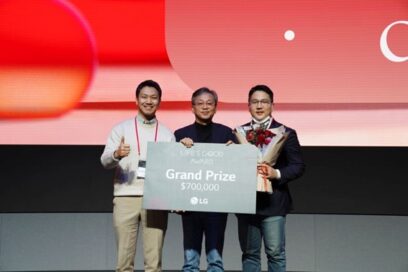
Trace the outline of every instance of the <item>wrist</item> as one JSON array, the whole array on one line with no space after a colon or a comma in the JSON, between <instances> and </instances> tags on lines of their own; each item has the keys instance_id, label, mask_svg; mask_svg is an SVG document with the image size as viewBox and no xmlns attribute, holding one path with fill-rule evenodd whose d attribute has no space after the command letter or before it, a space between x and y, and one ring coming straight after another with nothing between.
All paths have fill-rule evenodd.
<instances>
[{"instance_id":1,"label":"wrist","mask_svg":"<svg viewBox=\"0 0 408 272\"><path fill-rule=\"evenodd\" d=\"M117 150L115 150L112 155L112 158L117 161L119 161L121 159L117 154Z\"/></svg>"}]
</instances>

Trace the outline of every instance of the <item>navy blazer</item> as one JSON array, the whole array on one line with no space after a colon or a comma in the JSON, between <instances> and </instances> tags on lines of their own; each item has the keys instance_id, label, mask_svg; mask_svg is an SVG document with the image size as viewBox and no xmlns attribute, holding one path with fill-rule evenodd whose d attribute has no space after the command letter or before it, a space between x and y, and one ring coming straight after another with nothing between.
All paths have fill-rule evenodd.
<instances>
[{"instance_id":1,"label":"navy blazer","mask_svg":"<svg viewBox=\"0 0 408 272\"><path fill-rule=\"evenodd\" d=\"M271 216L284 216L293 208L292 199L288 185L289 182L301 176L305 170L305 165L302 158L300 144L295 130L285 126L286 130L289 134L276 163L273 168L279 169L281 176L280 180L275 179L271 180L273 189L273 194L270 194L262 192L257 192L257 202L256 213L260 215ZM275 128L281 126L282 124L273 119L269 127L270 128ZM248 123L243 126L251 125Z\"/></svg>"},{"instance_id":2,"label":"navy blazer","mask_svg":"<svg viewBox=\"0 0 408 272\"><path fill-rule=\"evenodd\" d=\"M235 141L235 137L232 132L232 129L224 125L216 123L212 123L212 129L210 143L226 143L230 140ZM176 142L177 141L178 142L182 139L186 137L187 137L191 138L194 142L198 142L198 138L197 133L195 126L195 124L192 124L185 127L179 129L175 131Z\"/></svg>"}]
</instances>

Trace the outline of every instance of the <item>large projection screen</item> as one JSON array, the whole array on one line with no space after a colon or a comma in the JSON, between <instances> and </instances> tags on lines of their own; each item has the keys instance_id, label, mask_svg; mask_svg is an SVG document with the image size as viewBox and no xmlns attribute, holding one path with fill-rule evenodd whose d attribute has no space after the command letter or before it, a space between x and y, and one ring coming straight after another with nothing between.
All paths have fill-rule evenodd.
<instances>
[{"instance_id":1,"label":"large projection screen","mask_svg":"<svg viewBox=\"0 0 408 272\"><path fill-rule=\"evenodd\" d=\"M102 145L113 125L136 114L134 91L138 83L146 79L158 80L164 90L163 101L157 117L173 130L193 122L190 104L191 93L197 88L207 86L217 91L221 102L214 121L235 127L249 120L247 108L247 92L254 84L268 84L275 91L275 105L274 118L297 130L302 146L408 146L408 3L402 0L316 1L160 1L73 0L69 1L2 1L0 7L0 145Z\"/></svg>"}]
</instances>

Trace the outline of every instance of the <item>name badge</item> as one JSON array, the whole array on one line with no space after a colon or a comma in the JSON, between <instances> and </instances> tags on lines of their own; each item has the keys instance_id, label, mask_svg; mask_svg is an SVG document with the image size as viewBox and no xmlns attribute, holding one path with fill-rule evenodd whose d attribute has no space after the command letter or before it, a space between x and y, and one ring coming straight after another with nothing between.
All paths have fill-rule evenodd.
<instances>
[{"instance_id":1,"label":"name badge","mask_svg":"<svg viewBox=\"0 0 408 272\"><path fill-rule=\"evenodd\" d=\"M137 175L137 179L145 179L146 167L146 161L143 160L139 160L138 164Z\"/></svg>"}]
</instances>

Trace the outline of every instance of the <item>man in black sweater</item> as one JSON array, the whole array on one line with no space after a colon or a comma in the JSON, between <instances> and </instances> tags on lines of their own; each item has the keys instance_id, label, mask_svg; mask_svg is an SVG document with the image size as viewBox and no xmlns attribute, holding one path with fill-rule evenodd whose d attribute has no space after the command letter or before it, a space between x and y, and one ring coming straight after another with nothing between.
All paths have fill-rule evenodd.
<instances>
[{"instance_id":1,"label":"man in black sweater","mask_svg":"<svg viewBox=\"0 0 408 272\"><path fill-rule=\"evenodd\" d=\"M224 242L224 236L228 213L200 212L184 212L182 215L183 235L184 259L183 271L189 271L200 272L200 259L203 237L205 234L205 247L208 265L206 271L224 271L222 258L222 254ZM218 99L216 92L207 88L200 88L193 93L191 101L192 103L192 110L195 116L195 122L188 126L179 129L175 131L176 141L183 143L187 147L191 147L194 142L205 143L219 143L228 144L233 142L235 138L230 128L221 124L211 122L216 111Z\"/></svg>"}]
</instances>

